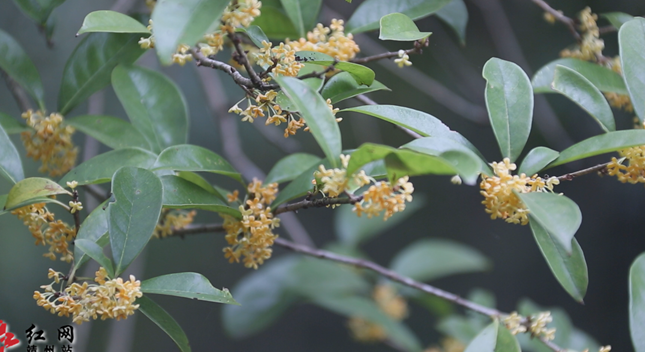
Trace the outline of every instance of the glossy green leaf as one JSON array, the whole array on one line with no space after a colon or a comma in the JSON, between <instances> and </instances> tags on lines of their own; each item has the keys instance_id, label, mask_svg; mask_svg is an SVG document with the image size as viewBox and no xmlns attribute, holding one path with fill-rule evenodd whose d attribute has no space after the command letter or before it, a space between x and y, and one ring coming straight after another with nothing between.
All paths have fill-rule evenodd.
<instances>
[{"instance_id":1,"label":"glossy green leaf","mask_svg":"<svg viewBox=\"0 0 645 352\"><path fill-rule=\"evenodd\" d=\"M395 345L406 351L422 351L421 343L410 329L400 322L395 320L383 312L373 300L365 297L348 295L336 297L330 296L318 296L312 302L334 312L349 317L359 317L379 325L385 330L388 338Z\"/></svg>"},{"instance_id":2,"label":"glossy green leaf","mask_svg":"<svg viewBox=\"0 0 645 352\"><path fill-rule=\"evenodd\" d=\"M110 75L114 67L120 64L133 64L145 51L137 44L141 36L137 34L113 33L91 33L83 39L74 50L67 61L63 74L58 100L58 110L61 114L65 115L75 107L96 92L107 86L110 82Z\"/></svg>"},{"instance_id":3,"label":"glossy green leaf","mask_svg":"<svg viewBox=\"0 0 645 352\"><path fill-rule=\"evenodd\" d=\"M479 252L472 248L449 240L437 239L422 239L414 242L398 252L392 260L390 266L392 270L403 276L411 278L418 281L429 281L456 274L484 271L490 268L491 264L488 259Z\"/></svg>"},{"instance_id":4,"label":"glossy green leaf","mask_svg":"<svg viewBox=\"0 0 645 352\"><path fill-rule=\"evenodd\" d=\"M486 104L491 124L503 157L511 158L511 162L515 161L522 151L530 133L533 113L533 94L530 79L517 64L496 58L492 58L484 65L483 76L487 81L485 93Z\"/></svg>"},{"instance_id":5,"label":"glossy green leaf","mask_svg":"<svg viewBox=\"0 0 645 352\"><path fill-rule=\"evenodd\" d=\"M496 319L475 337L466 348L464 352L521 352L519 344L513 335Z\"/></svg>"},{"instance_id":6,"label":"glossy green leaf","mask_svg":"<svg viewBox=\"0 0 645 352\"><path fill-rule=\"evenodd\" d=\"M20 156L15 146L12 142L9 136L4 130L3 126L0 126L0 152L0 176L4 177L15 184L15 183L24 179L24 173Z\"/></svg>"},{"instance_id":7,"label":"glossy green leaf","mask_svg":"<svg viewBox=\"0 0 645 352\"><path fill-rule=\"evenodd\" d=\"M261 48L263 47L262 43L263 41L270 42L270 41L266 35L260 27L256 25L252 25L247 28L241 27L236 28L236 31L246 33L249 38L257 47Z\"/></svg>"},{"instance_id":8,"label":"glossy green leaf","mask_svg":"<svg viewBox=\"0 0 645 352\"><path fill-rule=\"evenodd\" d=\"M645 144L645 130L624 130L611 132L589 138L577 143L561 152L560 156L548 167L552 167L573 161L593 156L620 150L625 148L643 145Z\"/></svg>"},{"instance_id":9,"label":"glossy green leaf","mask_svg":"<svg viewBox=\"0 0 645 352\"><path fill-rule=\"evenodd\" d=\"M186 143L188 131L188 109L184 98L180 90L171 80L161 73L148 69L136 66L125 66L119 65L112 71L112 81L113 87L120 101L124 107L134 127L140 132L151 147L153 152L157 153L170 146Z\"/></svg>"},{"instance_id":10,"label":"glossy green leaf","mask_svg":"<svg viewBox=\"0 0 645 352\"><path fill-rule=\"evenodd\" d=\"M624 23L625 23L633 19L634 17L628 14L621 12L611 12L607 13L601 13L600 16L608 20L615 28L620 29Z\"/></svg>"},{"instance_id":11,"label":"glossy green leaf","mask_svg":"<svg viewBox=\"0 0 645 352\"><path fill-rule=\"evenodd\" d=\"M361 3L346 23L346 32L357 33L373 30L379 28L379 20L384 16L393 13L402 13L415 20L428 16L438 11L449 3L451 0L401 0L397 1L385 0L368 0Z\"/></svg>"},{"instance_id":12,"label":"glossy green leaf","mask_svg":"<svg viewBox=\"0 0 645 352\"><path fill-rule=\"evenodd\" d=\"M141 282L141 291L145 294L161 294L219 303L232 304L239 305L233 298L229 291L216 289L207 278L200 274L188 272L163 275L145 280Z\"/></svg>"},{"instance_id":13,"label":"glossy green leaf","mask_svg":"<svg viewBox=\"0 0 645 352\"><path fill-rule=\"evenodd\" d=\"M379 40L406 41L414 41L424 39L428 37L433 33L429 32L420 32L414 21L404 14L400 13L394 13L383 16L380 20L380 27Z\"/></svg>"},{"instance_id":14,"label":"glossy green leaf","mask_svg":"<svg viewBox=\"0 0 645 352\"><path fill-rule=\"evenodd\" d=\"M271 204L271 208L274 209L280 205L291 200L304 196L309 192L313 190L312 180L314 180L314 172L318 169L320 165L324 165L326 169L331 167L330 162L326 159L320 161L319 165L315 165L300 174L290 183L283 189L281 189L276 198Z\"/></svg>"},{"instance_id":15,"label":"glossy green leaf","mask_svg":"<svg viewBox=\"0 0 645 352\"><path fill-rule=\"evenodd\" d=\"M333 57L322 53L311 51L300 51L295 54L296 61L325 66L329 66L335 63L334 67L350 74L355 80L358 85L372 85L375 77L374 71L367 67L362 65L344 61L336 62Z\"/></svg>"},{"instance_id":16,"label":"glossy green leaf","mask_svg":"<svg viewBox=\"0 0 645 352\"><path fill-rule=\"evenodd\" d=\"M532 149L527 154L524 158L519 168L518 173L519 174L523 173L529 176L531 176L537 173L546 167L550 163L554 160L558 158L559 154L558 152L549 148L540 146Z\"/></svg>"},{"instance_id":17,"label":"glossy green leaf","mask_svg":"<svg viewBox=\"0 0 645 352\"><path fill-rule=\"evenodd\" d=\"M560 65L572 69L583 76L602 92L611 92L619 94L628 94L625 84L621 76L617 73L608 68L592 63L573 58L562 58L551 62L539 69L537 73L533 76L532 85L535 93L553 93L551 86L554 78L556 66Z\"/></svg>"},{"instance_id":18,"label":"glossy green leaf","mask_svg":"<svg viewBox=\"0 0 645 352\"><path fill-rule=\"evenodd\" d=\"M198 174L192 172L186 171L177 172L177 176L178 176L197 185L207 192L216 196L221 200L225 201L228 199L221 194L219 190L218 190L205 179Z\"/></svg>"},{"instance_id":19,"label":"glossy green leaf","mask_svg":"<svg viewBox=\"0 0 645 352\"><path fill-rule=\"evenodd\" d=\"M436 16L453 30L457 36L462 46L466 44L466 29L469 17L467 8L463 0L453 0L435 13Z\"/></svg>"},{"instance_id":20,"label":"glossy green leaf","mask_svg":"<svg viewBox=\"0 0 645 352\"><path fill-rule=\"evenodd\" d=\"M261 15L254 20L253 24L259 26L263 30L267 37L275 39L294 38L299 38L298 32L294 25L282 9L272 6L268 6L263 3L261 10Z\"/></svg>"},{"instance_id":21,"label":"glossy green leaf","mask_svg":"<svg viewBox=\"0 0 645 352\"><path fill-rule=\"evenodd\" d=\"M39 75L37 68L16 40L3 30L0 30L0 51L3 55L0 55L0 69L3 71L25 90L38 103L40 110L45 110L44 97L44 88Z\"/></svg>"},{"instance_id":22,"label":"glossy green leaf","mask_svg":"<svg viewBox=\"0 0 645 352\"><path fill-rule=\"evenodd\" d=\"M335 210L334 223L335 232L341 243L345 246L355 247L394 227L407 219L424 206L425 200L422 196L414 194L412 202L406 204L405 211L396 213L386 221L381 218L374 217L369 219L366 216L358 217L353 210L353 206L347 205Z\"/></svg>"},{"instance_id":23,"label":"glossy green leaf","mask_svg":"<svg viewBox=\"0 0 645 352\"><path fill-rule=\"evenodd\" d=\"M10 206L6 206L6 200L9 195L0 196L0 204L4 207L3 210L0 210L0 215L22 207L34 204L41 203L50 203L57 204L63 208L67 208L67 204L55 199L47 197L36 197L27 199L19 203Z\"/></svg>"},{"instance_id":24,"label":"glossy green leaf","mask_svg":"<svg viewBox=\"0 0 645 352\"><path fill-rule=\"evenodd\" d=\"M109 182L118 169L125 166L130 166L144 168L150 168L155 162L157 155L149 151L138 148L123 148L100 154L84 162L73 169L64 176L60 181L61 185L69 181L76 181L81 185L101 183Z\"/></svg>"},{"instance_id":25,"label":"glossy green leaf","mask_svg":"<svg viewBox=\"0 0 645 352\"><path fill-rule=\"evenodd\" d=\"M223 306L222 314L223 326L227 333L235 338L242 338L258 332L272 324L296 299L296 294L287 289L294 280L291 273L302 260L298 257L289 255L270 260L256 271L252 271L243 277L231 290L240 306L230 305Z\"/></svg>"},{"instance_id":26,"label":"glossy green leaf","mask_svg":"<svg viewBox=\"0 0 645 352\"><path fill-rule=\"evenodd\" d=\"M623 76L634 110L641 122L645 121L645 56L641 50L645 45L645 18L637 17L621 26L618 34L619 48L619 52Z\"/></svg>"},{"instance_id":27,"label":"glossy green leaf","mask_svg":"<svg viewBox=\"0 0 645 352\"><path fill-rule=\"evenodd\" d=\"M163 189L161 181L152 171L135 167L121 167L114 175L111 188L115 200L108 205L110 242L115 265L115 275L120 275L136 258L146 245L152 236L160 215L163 197Z\"/></svg>"},{"instance_id":28,"label":"glossy green leaf","mask_svg":"<svg viewBox=\"0 0 645 352\"><path fill-rule=\"evenodd\" d=\"M96 243L101 247L105 246L109 243L108 226L108 213L104 206L105 206L105 202L94 209L84 220L81 225L76 237L76 240L82 239ZM77 269L90 258L82 251L75 247L74 250L75 268Z\"/></svg>"},{"instance_id":29,"label":"glossy green leaf","mask_svg":"<svg viewBox=\"0 0 645 352\"><path fill-rule=\"evenodd\" d=\"M225 159L213 152L205 148L199 146L186 144L169 147L162 151L159 155L153 166L153 170L170 170L181 171L204 172L208 172L220 174L233 178L241 182L241 176Z\"/></svg>"},{"instance_id":30,"label":"glossy green leaf","mask_svg":"<svg viewBox=\"0 0 645 352\"><path fill-rule=\"evenodd\" d=\"M13 208L17 205L22 204L31 199L46 197L59 194L67 194L71 196L71 193L50 179L37 177L33 177L24 179L14 184L9 193L5 205L5 209Z\"/></svg>"},{"instance_id":31,"label":"glossy green leaf","mask_svg":"<svg viewBox=\"0 0 645 352\"><path fill-rule=\"evenodd\" d=\"M614 117L608 102L603 94L588 80L583 76L572 69L557 64L554 79L552 85L553 89L562 94L577 104L591 115L600 125L605 132L614 131L616 129Z\"/></svg>"},{"instance_id":32,"label":"glossy green leaf","mask_svg":"<svg viewBox=\"0 0 645 352\"><path fill-rule=\"evenodd\" d=\"M26 131L30 131L31 129L11 116L4 113L0 112L0 126L8 135L20 133Z\"/></svg>"},{"instance_id":33,"label":"glossy green leaf","mask_svg":"<svg viewBox=\"0 0 645 352\"><path fill-rule=\"evenodd\" d=\"M280 0L283 8L287 15L290 19L298 33L299 37L306 37L307 32L316 21L322 2L322 0Z\"/></svg>"},{"instance_id":34,"label":"glossy green leaf","mask_svg":"<svg viewBox=\"0 0 645 352\"><path fill-rule=\"evenodd\" d=\"M277 82L289 98L296 106L301 115L303 116L314 137L333 167L339 166L339 156L342 150L341 137L340 130L334 116L323 98L304 83L296 78L286 77L274 77Z\"/></svg>"},{"instance_id":35,"label":"glossy green leaf","mask_svg":"<svg viewBox=\"0 0 645 352\"><path fill-rule=\"evenodd\" d=\"M171 60L172 54L176 52L178 44L183 44L191 46L203 37L207 32L211 32L219 27L220 23L220 17L230 1L226 0L165 0L157 3L151 17L154 24L153 30L156 42L155 46L159 59L163 64L167 65L171 64Z\"/></svg>"},{"instance_id":36,"label":"glossy green leaf","mask_svg":"<svg viewBox=\"0 0 645 352\"><path fill-rule=\"evenodd\" d=\"M283 158L276 163L264 180L264 184L274 183L281 183L291 181L301 174L305 171L321 163L321 158L311 154L303 153L294 153L296 154L291 154Z\"/></svg>"},{"instance_id":37,"label":"glossy green leaf","mask_svg":"<svg viewBox=\"0 0 645 352\"><path fill-rule=\"evenodd\" d=\"M14 0L14 3L24 12L36 22L42 25L46 23L52 11L58 6L62 4L66 0Z\"/></svg>"},{"instance_id":38,"label":"glossy green leaf","mask_svg":"<svg viewBox=\"0 0 645 352\"><path fill-rule=\"evenodd\" d=\"M355 80L348 72L340 72L332 77L324 86L321 93L324 99L331 99L332 104L335 104L341 101L354 97L358 95L380 90L391 90L377 80L376 80L369 86L357 84Z\"/></svg>"},{"instance_id":39,"label":"glossy green leaf","mask_svg":"<svg viewBox=\"0 0 645 352\"><path fill-rule=\"evenodd\" d=\"M576 239L572 238L570 244L571 250L567 251L565 247L561 244L560 239L554 235L536 221L530 221L530 225L537 243L553 274L564 289L577 301L582 303L588 286L588 272L583 252Z\"/></svg>"},{"instance_id":40,"label":"glossy green leaf","mask_svg":"<svg viewBox=\"0 0 645 352\"><path fill-rule=\"evenodd\" d=\"M241 219L240 211L236 208L230 207L217 196L211 193L205 192L203 188L189 181L177 176L171 175L161 176L164 191L163 196L163 206L168 208L177 209L198 209L228 214Z\"/></svg>"},{"instance_id":41,"label":"glossy green leaf","mask_svg":"<svg viewBox=\"0 0 645 352\"><path fill-rule=\"evenodd\" d=\"M634 348L636 352L641 352L645 351L645 334L642 333L645 331L645 315L643 315L643 311L645 311L645 252L636 258L630 269L629 276L629 318L631 337Z\"/></svg>"},{"instance_id":42,"label":"glossy green leaf","mask_svg":"<svg viewBox=\"0 0 645 352\"><path fill-rule=\"evenodd\" d=\"M144 149L150 149L150 145L146 141L141 133L128 122L116 117L103 115L83 115L66 119L65 123L86 134L89 135L105 145L113 149L118 149L130 147L138 147Z\"/></svg>"},{"instance_id":43,"label":"glossy green leaf","mask_svg":"<svg viewBox=\"0 0 645 352\"><path fill-rule=\"evenodd\" d=\"M572 240L582 221L582 215L578 206L575 202L563 195L549 192L533 192L529 193L516 193L529 211L529 217L531 222L536 221L555 238L559 241L567 253L571 253L572 247Z\"/></svg>"},{"instance_id":44,"label":"glossy green leaf","mask_svg":"<svg viewBox=\"0 0 645 352\"><path fill-rule=\"evenodd\" d=\"M451 139L443 137L423 137L414 140L400 147L410 149L425 154L440 157L452 165L466 184L473 185L477 180L481 172L487 172L489 168L485 161L467 147Z\"/></svg>"},{"instance_id":45,"label":"glossy green leaf","mask_svg":"<svg viewBox=\"0 0 645 352\"><path fill-rule=\"evenodd\" d=\"M114 270L112 262L103 252L103 247L93 241L86 239L75 239L74 244L75 248L77 247L83 252L96 261L101 267L105 268L109 277L114 278Z\"/></svg>"},{"instance_id":46,"label":"glossy green leaf","mask_svg":"<svg viewBox=\"0 0 645 352\"><path fill-rule=\"evenodd\" d=\"M131 17L116 11L106 10L90 12L85 18L82 25L77 34L78 35L89 32L101 32L124 33L151 33L143 24Z\"/></svg>"},{"instance_id":47,"label":"glossy green leaf","mask_svg":"<svg viewBox=\"0 0 645 352\"><path fill-rule=\"evenodd\" d=\"M164 331L176 344L181 352L190 352L191 350L187 336L180 326L171 315L145 295L136 300L136 304L139 304L139 310Z\"/></svg>"}]
</instances>

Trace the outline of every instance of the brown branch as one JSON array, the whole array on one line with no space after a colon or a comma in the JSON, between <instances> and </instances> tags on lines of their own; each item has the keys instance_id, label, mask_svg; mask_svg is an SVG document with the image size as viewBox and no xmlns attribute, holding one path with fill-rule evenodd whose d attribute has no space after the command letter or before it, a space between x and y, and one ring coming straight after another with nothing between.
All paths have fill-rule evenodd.
<instances>
[{"instance_id":1,"label":"brown branch","mask_svg":"<svg viewBox=\"0 0 645 352\"><path fill-rule=\"evenodd\" d=\"M246 70L249 75L251 80L256 87L261 87L265 84L253 68L250 62L246 53L240 44L242 43L238 36L233 32L229 32L228 35L235 48L237 54L239 58L239 62L244 66Z\"/></svg>"},{"instance_id":2,"label":"brown branch","mask_svg":"<svg viewBox=\"0 0 645 352\"><path fill-rule=\"evenodd\" d=\"M31 104L28 96L24 89L12 78L4 71L0 69L0 74L4 79L8 88L12 94L21 111L21 112L25 112L31 109Z\"/></svg>"},{"instance_id":3,"label":"brown branch","mask_svg":"<svg viewBox=\"0 0 645 352\"><path fill-rule=\"evenodd\" d=\"M326 207L331 205L354 204L361 201L364 198L361 196L356 197L353 196L345 198L335 198L307 199L294 203L283 205L278 207L272 214L276 215L287 212L296 211L300 209L306 209L312 207Z\"/></svg>"},{"instance_id":4,"label":"brown branch","mask_svg":"<svg viewBox=\"0 0 645 352\"><path fill-rule=\"evenodd\" d=\"M573 178L585 175L596 172L603 172L609 164L609 163L610 162L601 164L588 168L573 172L562 175L557 177L559 180L568 181L574 180L573 179Z\"/></svg>"},{"instance_id":5,"label":"brown branch","mask_svg":"<svg viewBox=\"0 0 645 352\"><path fill-rule=\"evenodd\" d=\"M170 236L176 236L183 237L187 235L198 234L210 232L223 232L224 230L223 225L219 224L207 224L203 225L189 225L181 229L174 230Z\"/></svg>"},{"instance_id":6,"label":"brown branch","mask_svg":"<svg viewBox=\"0 0 645 352\"><path fill-rule=\"evenodd\" d=\"M373 61L392 58L399 57L399 51L395 52L386 52L365 57L361 58L355 59L350 60L350 62L361 64L367 63ZM404 50L405 54L422 54L422 48L428 46L429 42L427 38L422 41L414 41L414 48Z\"/></svg>"},{"instance_id":7,"label":"brown branch","mask_svg":"<svg viewBox=\"0 0 645 352\"><path fill-rule=\"evenodd\" d=\"M336 61L331 65L329 66L324 70L320 72L315 71L296 77L299 79L304 80L302 79L313 78L320 78L329 72L333 71L335 68L335 64L337 63Z\"/></svg>"},{"instance_id":8,"label":"brown branch","mask_svg":"<svg viewBox=\"0 0 645 352\"><path fill-rule=\"evenodd\" d=\"M558 21L566 25L573 36L577 41L581 41L581 35L577 30L575 26L575 21L571 18L566 16L558 11L554 9L543 0L531 0L546 12L552 15Z\"/></svg>"},{"instance_id":9,"label":"brown branch","mask_svg":"<svg viewBox=\"0 0 645 352\"><path fill-rule=\"evenodd\" d=\"M248 88L253 88L254 86L253 82L248 78L241 75L237 69L230 65L216 60L210 59L205 56L199 51L192 49L189 50L195 60L197 66L205 66L220 70L228 74L234 81L237 85Z\"/></svg>"}]
</instances>

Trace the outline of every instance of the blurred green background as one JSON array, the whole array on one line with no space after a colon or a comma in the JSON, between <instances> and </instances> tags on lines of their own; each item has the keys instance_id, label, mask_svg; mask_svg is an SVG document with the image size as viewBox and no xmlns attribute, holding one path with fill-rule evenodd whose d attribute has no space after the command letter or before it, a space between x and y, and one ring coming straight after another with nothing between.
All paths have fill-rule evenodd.
<instances>
[{"instance_id":1,"label":"blurred green background","mask_svg":"<svg viewBox=\"0 0 645 352\"><path fill-rule=\"evenodd\" d=\"M484 211L478 187L452 185L447 177L414 177L415 194L425 194L426 206L402 223L365 245L363 249L377 262L386 266L397 251L422 237L449 238L480 250L493 262L493 269L485 273L456 276L431 283L439 287L465 296L476 287L494 292L500 310L512 311L524 296L544 306L561 306L571 315L574 324L617 352L631 350L627 311L627 281L629 265L645 248L644 230L645 188L640 185L624 185L609 177L590 175L561 185L558 190L577 202L583 214L583 223L576 236L584 251L589 267L590 282L584 306L574 302L556 282L533 240L529 228L491 220ZM499 151L485 115L483 65L492 56L520 63L530 76L543 65L557 58L560 51L574 42L564 25L545 23L540 9L529 0L470 0L466 2L470 16L465 46L461 46L452 31L433 16L417 22L420 30L434 32L422 56L412 56L413 68L394 70L380 63L371 63L379 80L393 90L369 95L377 102L411 107L436 116L472 141L490 161L500 161ZM156 295L155 301L169 311L186 331L194 351L328 351L332 350L389 351L387 345L365 345L354 342L346 328L345 318L308 304L296 304L270 328L242 341L228 337L221 326L221 305ZM34 246L28 230L12 215L0 216L0 317L24 342L24 332L32 323L47 331L49 341L54 343L56 329L71 320L57 317L37 306L31 297L40 285L47 283L47 267L66 272L67 265L41 257L46 249ZM68 0L53 12L53 47L48 48L36 25L9 0L0 3L0 28L15 37L35 63L45 86L48 108L54 109L64 64L80 39L74 36L87 12L120 6L128 1ZM231 288L251 270L227 262L222 255L223 235L206 234L152 241L132 269L142 279L173 272L191 271L202 273L216 286ZM172 341L144 316L137 314L125 321L113 322L96 321L77 328L76 351L177 351ZM536 102L533 133L525 150L541 144L559 150L601 131L581 109L560 96L548 95L545 103ZM160 68L180 86L187 100L191 117L189 142L224 153L217 119L234 116L213 116L197 74L207 69L186 65ZM341 127L345 149L354 148L367 141L397 146L409 141L409 137L393 126L371 118L344 113ZM237 123L244 151L265 173L284 154L249 124ZM555 0L548 3L571 17L588 5L596 13L619 11L641 16L645 11L643 1L601 1ZM332 209L311 209L298 212L298 218L318 247L335 240ZM407 322L426 346L436 343L441 336L434 330L435 317L414 304ZM346 19L362 1L325 0L319 19L325 24L338 15ZM244 94L223 75L207 72L209 79L220 80L230 107ZM102 92L104 114L126 117L111 87ZM17 118L21 113L6 86L0 83L0 110ZM292 147L323 156L310 135L300 132ZM606 161L606 155L550 170L553 176ZM616 34L604 34L607 56L617 55ZM355 37L365 53L377 39L375 33ZM632 116L616 112L618 129L631 128ZM155 56L148 52L138 63L153 68L160 67ZM38 164L23 157L27 176L36 176ZM196 222L218 222L218 216L200 211ZM146 12L143 1L133 3L129 13ZM75 137L82 159L85 137L78 132ZM73 110L70 117L88 113L87 103ZM4 179L0 180L0 194L6 194L11 186ZM379 43L390 50L399 50L396 42ZM274 257L283 256L286 251L276 247ZM12 136L20 151L24 154L18 136ZM362 104L351 100L339 107Z\"/></svg>"}]
</instances>

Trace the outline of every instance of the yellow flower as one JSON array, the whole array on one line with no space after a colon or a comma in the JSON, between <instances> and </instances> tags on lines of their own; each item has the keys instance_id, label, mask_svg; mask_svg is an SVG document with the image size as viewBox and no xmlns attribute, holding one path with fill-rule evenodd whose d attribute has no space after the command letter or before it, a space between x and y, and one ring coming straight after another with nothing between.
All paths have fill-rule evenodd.
<instances>
[{"instance_id":1,"label":"yellow flower","mask_svg":"<svg viewBox=\"0 0 645 352\"><path fill-rule=\"evenodd\" d=\"M325 27L320 23L311 31L307 33L307 38L301 38L296 41L286 41L294 51L303 51L303 50L320 52L331 56L340 61L348 61L354 58L360 50L359 46L354 42L352 33L345 35L342 20L332 19L332 23L329 27Z\"/></svg>"},{"instance_id":2,"label":"yellow flower","mask_svg":"<svg viewBox=\"0 0 645 352\"><path fill-rule=\"evenodd\" d=\"M42 256L55 260L57 253L61 255L60 260L70 262L73 260L73 254L69 249L69 243L76 237L76 230L60 220L54 220L54 214L49 212L45 207L45 203L39 203L15 209L11 213L19 218L25 224L32 235L36 240L35 245L49 245L49 251Z\"/></svg>"},{"instance_id":3,"label":"yellow flower","mask_svg":"<svg viewBox=\"0 0 645 352\"><path fill-rule=\"evenodd\" d=\"M58 176L66 173L74 166L78 150L70 139L75 130L72 126L63 126L63 116L57 113L53 113L46 117L42 111L35 111L29 110L21 115L33 130L22 132L20 136L27 151L27 156L42 162L39 172L49 172L49 176Z\"/></svg>"},{"instance_id":4,"label":"yellow flower","mask_svg":"<svg viewBox=\"0 0 645 352\"><path fill-rule=\"evenodd\" d=\"M196 214L195 210L188 211L179 209L168 210L164 209L159 221L156 226L154 231L153 236L159 238L164 238L172 235L174 231L183 229L192 223Z\"/></svg>"},{"instance_id":5,"label":"yellow flower","mask_svg":"<svg viewBox=\"0 0 645 352\"><path fill-rule=\"evenodd\" d=\"M412 64L413 63L409 61L409 57L404 50L399 50L398 54L399 58L394 60L394 62L399 66L397 67L401 68L405 66L411 66Z\"/></svg>"}]
</instances>

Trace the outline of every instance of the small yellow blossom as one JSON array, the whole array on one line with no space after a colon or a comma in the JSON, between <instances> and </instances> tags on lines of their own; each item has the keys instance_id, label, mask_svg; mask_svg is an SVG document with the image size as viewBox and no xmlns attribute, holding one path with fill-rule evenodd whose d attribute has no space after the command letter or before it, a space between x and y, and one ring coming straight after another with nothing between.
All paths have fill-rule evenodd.
<instances>
[{"instance_id":1,"label":"small yellow blossom","mask_svg":"<svg viewBox=\"0 0 645 352\"><path fill-rule=\"evenodd\" d=\"M408 182L409 177L405 176L397 180L396 184L393 186L388 182L380 181L369 187L369 189L363 193L363 200L355 204L353 209L359 217L364 213L370 218L375 216L379 216L384 210L384 221L391 217L395 213L405 210L405 203L412 201L412 193L414 190L412 183Z\"/></svg>"},{"instance_id":2,"label":"small yellow blossom","mask_svg":"<svg viewBox=\"0 0 645 352\"><path fill-rule=\"evenodd\" d=\"M405 66L411 66L412 64L413 63L409 61L409 55L403 50L399 50L398 54L399 58L394 60L394 62L399 66L397 67L401 68Z\"/></svg>"},{"instance_id":3,"label":"small yellow blossom","mask_svg":"<svg viewBox=\"0 0 645 352\"><path fill-rule=\"evenodd\" d=\"M183 229L192 223L196 214L195 210L188 211L179 209L170 210L164 209L159 221L156 226L154 231L153 236L159 238L164 238L172 235L174 231Z\"/></svg>"},{"instance_id":4,"label":"small yellow blossom","mask_svg":"<svg viewBox=\"0 0 645 352\"><path fill-rule=\"evenodd\" d=\"M78 186L78 182L74 180L75 181L68 182L70 181L66 182L66 184L70 189L74 189Z\"/></svg>"},{"instance_id":5,"label":"small yellow blossom","mask_svg":"<svg viewBox=\"0 0 645 352\"><path fill-rule=\"evenodd\" d=\"M519 333L523 333L527 331L527 327L522 324L523 317L516 312L512 312L512 313L504 318L503 321L506 327L513 335L517 335Z\"/></svg>"},{"instance_id":6,"label":"small yellow blossom","mask_svg":"<svg viewBox=\"0 0 645 352\"><path fill-rule=\"evenodd\" d=\"M556 328L547 329L546 325L552 322L552 318L549 311L546 312L542 312L530 318L530 324L528 329L533 336L541 336L548 340L553 340L555 337Z\"/></svg>"},{"instance_id":7,"label":"small yellow blossom","mask_svg":"<svg viewBox=\"0 0 645 352\"><path fill-rule=\"evenodd\" d=\"M57 253L61 255L60 260L70 262L73 260L73 254L69 249L69 243L76 237L76 230L60 220L54 220L54 214L49 212L45 206L45 203L39 203L30 205L13 210L11 213L19 218L25 224L32 235L36 240L35 245L49 245L49 251L42 256L55 260Z\"/></svg>"},{"instance_id":8,"label":"small yellow blossom","mask_svg":"<svg viewBox=\"0 0 645 352\"><path fill-rule=\"evenodd\" d=\"M228 203L232 203L238 201L239 201L239 191L237 190L235 190L231 193L227 194L227 199Z\"/></svg>"},{"instance_id":9,"label":"small yellow blossom","mask_svg":"<svg viewBox=\"0 0 645 352\"><path fill-rule=\"evenodd\" d=\"M307 33L307 37L294 41L287 40L286 43L290 45L293 50L298 51L314 51L326 54L340 61L348 61L354 58L360 50L359 46L355 42L351 33L346 35L344 32L343 20L332 19L330 27L325 27L320 23L311 31Z\"/></svg>"},{"instance_id":10,"label":"small yellow blossom","mask_svg":"<svg viewBox=\"0 0 645 352\"><path fill-rule=\"evenodd\" d=\"M26 131L21 133L21 138L27 151L27 156L42 162L39 172L49 172L49 176L58 176L66 173L74 166L78 151L72 141L72 135L75 131L73 127L63 125L63 116L57 113L53 113L46 117L42 111L35 111L29 110L21 115L25 119L28 126L32 127L32 131Z\"/></svg>"},{"instance_id":11,"label":"small yellow blossom","mask_svg":"<svg viewBox=\"0 0 645 352\"><path fill-rule=\"evenodd\" d=\"M599 350L599 352L610 352L611 350L611 346L609 345L605 346L602 346Z\"/></svg>"},{"instance_id":12,"label":"small yellow blossom","mask_svg":"<svg viewBox=\"0 0 645 352\"><path fill-rule=\"evenodd\" d=\"M70 211L72 214L83 209L82 203L78 201L70 201L69 203L70 209L71 207Z\"/></svg>"}]
</instances>

